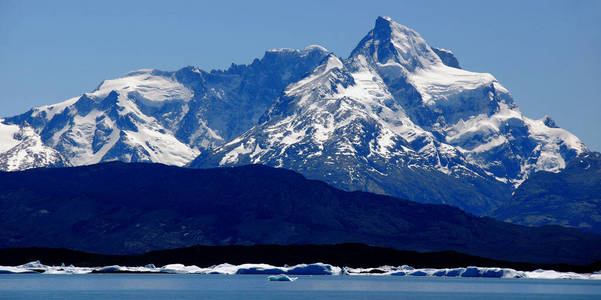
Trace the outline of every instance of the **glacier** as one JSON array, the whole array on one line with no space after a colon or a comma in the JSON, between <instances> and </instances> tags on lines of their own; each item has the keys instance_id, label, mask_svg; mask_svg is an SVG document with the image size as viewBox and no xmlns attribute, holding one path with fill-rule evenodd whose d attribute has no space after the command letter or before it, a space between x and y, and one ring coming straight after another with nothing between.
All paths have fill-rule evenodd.
<instances>
[{"instance_id":1,"label":"glacier","mask_svg":"<svg viewBox=\"0 0 601 300\"><path fill-rule=\"evenodd\" d=\"M133 267L116 265L100 267L78 267L71 265L51 266L45 265L38 261L34 261L18 266L0 266L0 274L80 274L103 273L146 273L169 274L234 275L248 275L297 276L302 275L340 276L344 275L357 276L409 276L483 278L511 278L534 279L568 279L591 280L601 280L601 272L587 273L561 272L550 270L518 271L510 268L482 267L447 268L443 269L425 268L414 268L406 265L402 266L382 266L374 268L359 268L339 267L323 263L301 264L293 266L284 266L280 267L267 264L250 264L232 265L227 263L206 267L199 267L194 265L188 266L181 264L169 264L162 267L157 267L151 264L144 266Z\"/></svg>"}]
</instances>

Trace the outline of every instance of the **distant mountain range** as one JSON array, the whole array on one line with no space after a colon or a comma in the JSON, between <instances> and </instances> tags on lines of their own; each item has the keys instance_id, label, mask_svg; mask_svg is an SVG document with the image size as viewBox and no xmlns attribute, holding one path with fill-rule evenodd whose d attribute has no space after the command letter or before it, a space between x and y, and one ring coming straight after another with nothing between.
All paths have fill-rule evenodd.
<instances>
[{"instance_id":1,"label":"distant mountain range","mask_svg":"<svg viewBox=\"0 0 601 300\"><path fill-rule=\"evenodd\" d=\"M115 160L126 162L152 162L197 168L259 164L294 170L311 179L318 179L345 190L359 190L390 195L423 203L440 203L456 206L476 215L493 215L515 222L537 224L532 218L518 217L521 205L508 206L519 202L520 185L537 171L558 173L577 158L592 154L577 137L556 125L552 119L532 120L522 115L510 94L491 74L464 71L452 51L429 46L418 33L385 17L378 17L374 26L346 59L342 59L320 46L310 46L303 50L275 49L248 65L233 65L227 70L204 71L190 66L174 72L154 70L137 70L117 79L104 81L93 91L57 104L34 108L26 113L0 120L0 170L12 171L38 167L80 166ZM545 217L543 222L564 224L596 230L596 218L581 224L575 220L566 222L554 217ZM516 212L515 218L506 212Z\"/></svg>"},{"instance_id":2,"label":"distant mountain range","mask_svg":"<svg viewBox=\"0 0 601 300\"><path fill-rule=\"evenodd\" d=\"M142 70L131 72L121 78L103 81L94 91L58 104L35 108L21 115L4 119L0 131L5 147L2 161L11 162L2 168L8 171L47 166L85 165L106 161L118 160L128 162L155 162L181 166L187 164L201 152L233 139L254 125L262 114L269 108L286 85L299 79L314 68L328 54L322 47L309 47L303 51L291 50L268 51L263 58L247 66L232 65L228 70L205 72L193 67L187 67L175 72L166 72L155 70ZM11 146L24 144L29 138L43 141L29 148L29 152L41 158L31 163L23 155L8 152ZM25 129L35 133L34 137L15 136L15 132Z\"/></svg>"},{"instance_id":3,"label":"distant mountain range","mask_svg":"<svg viewBox=\"0 0 601 300\"><path fill-rule=\"evenodd\" d=\"M421 204L388 196L362 192L348 192L336 189L320 181L308 180L296 172L259 165L201 170L153 164L111 162L89 166L66 168L44 168L13 172L0 172L0 248L35 246L65 248L105 254L128 254L196 245L311 244L329 244L355 242L397 249L427 252L452 250L471 255L517 262L587 264L601 260L601 235L555 226L529 228L468 214L457 208L445 205Z\"/></svg>"}]
</instances>

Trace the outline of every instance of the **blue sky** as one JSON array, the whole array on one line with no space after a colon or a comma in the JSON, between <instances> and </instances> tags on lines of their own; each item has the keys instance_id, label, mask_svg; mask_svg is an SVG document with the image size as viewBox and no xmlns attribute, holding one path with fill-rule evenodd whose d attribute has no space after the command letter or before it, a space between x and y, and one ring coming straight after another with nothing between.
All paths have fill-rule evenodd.
<instances>
[{"instance_id":1,"label":"blue sky","mask_svg":"<svg viewBox=\"0 0 601 300\"><path fill-rule=\"evenodd\" d=\"M142 68L174 70L191 64L204 69L225 68L232 63L249 63L270 48L302 48L311 44L320 44L342 57L347 57L356 44L372 28L377 15L386 15L420 33L430 45L452 49L465 69L491 73L511 91L522 112L532 118L540 118L547 114L557 121L558 125L575 133L593 150L601 151L601 63L601 1L317 1L31 1L0 0L0 116L8 116L23 112L34 106L55 103L94 89L104 79L119 77L129 71Z\"/></svg>"}]
</instances>

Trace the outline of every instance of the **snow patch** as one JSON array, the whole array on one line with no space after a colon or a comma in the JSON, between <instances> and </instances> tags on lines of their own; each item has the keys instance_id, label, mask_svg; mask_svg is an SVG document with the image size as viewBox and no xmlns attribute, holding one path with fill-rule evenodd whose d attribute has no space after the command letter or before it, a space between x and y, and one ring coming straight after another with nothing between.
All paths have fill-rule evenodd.
<instances>
[{"instance_id":1,"label":"snow patch","mask_svg":"<svg viewBox=\"0 0 601 300\"><path fill-rule=\"evenodd\" d=\"M21 142L15 135L19 132L20 129L18 125L3 124L4 119L0 119L0 153L6 152L17 145Z\"/></svg>"},{"instance_id":2,"label":"snow patch","mask_svg":"<svg viewBox=\"0 0 601 300\"><path fill-rule=\"evenodd\" d=\"M188 101L192 99L193 95L192 91L172 78L164 75L157 75L158 73L151 69L144 69L136 71L130 72L123 77L104 81L96 90L88 94L89 96L102 98L107 96L112 91L116 91L120 94L127 95L130 91L141 98L137 99L148 105L159 106L165 101L172 101L176 100L183 101Z\"/></svg>"}]
</instances>

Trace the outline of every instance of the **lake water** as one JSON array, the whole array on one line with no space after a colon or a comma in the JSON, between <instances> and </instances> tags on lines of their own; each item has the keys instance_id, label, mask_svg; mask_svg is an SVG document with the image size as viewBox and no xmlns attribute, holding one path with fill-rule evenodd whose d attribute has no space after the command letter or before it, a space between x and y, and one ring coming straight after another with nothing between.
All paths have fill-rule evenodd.
<instances>
[{"instance_id":1,"label":"lake water","mask_svg":"<svg viewBox=\"0 0 601 300\"><path fill-rule=\"evenodd\" d=\"M262 275L187 275L165 274L96 274L74 275L49 275L37 274L17 275L0 275L0 299L190 299L346 299L488 299L601 299L601 281L593 280L553 280L517 279L462 278L367 276L300 276L295 282L272 282Z\"/></svg>"}]
</instances>

